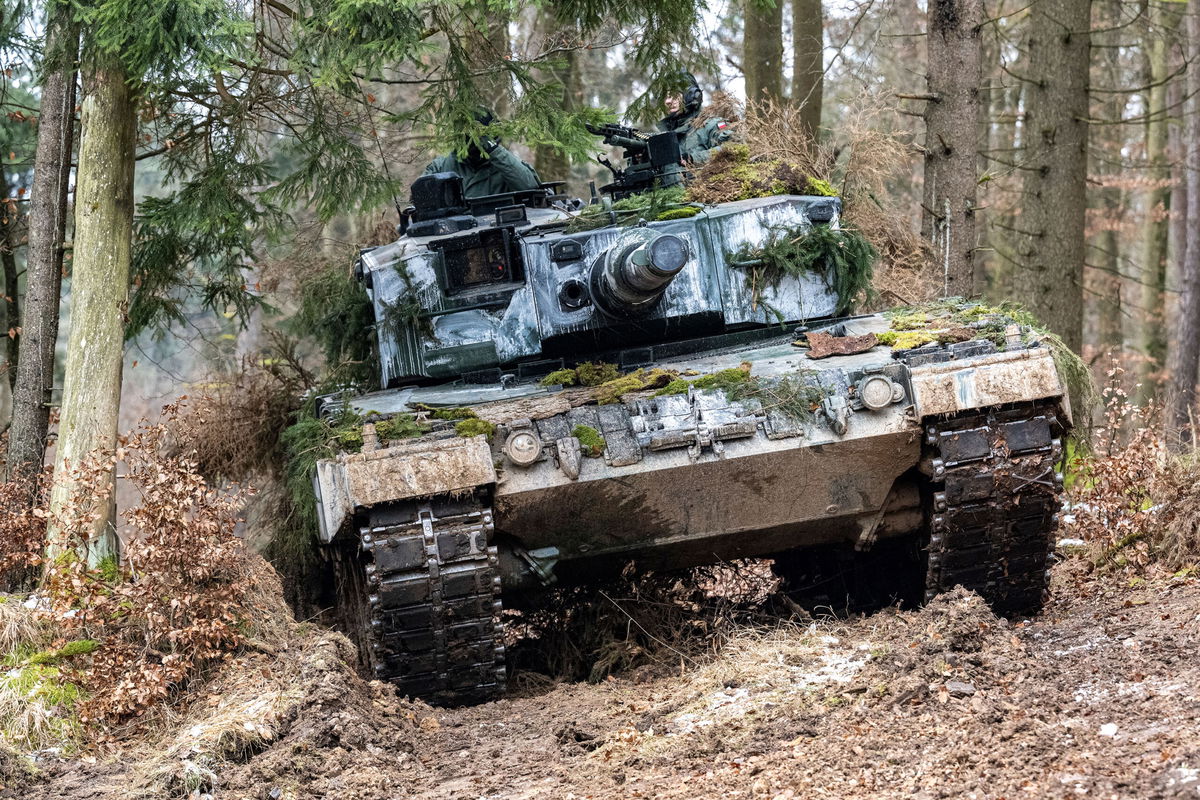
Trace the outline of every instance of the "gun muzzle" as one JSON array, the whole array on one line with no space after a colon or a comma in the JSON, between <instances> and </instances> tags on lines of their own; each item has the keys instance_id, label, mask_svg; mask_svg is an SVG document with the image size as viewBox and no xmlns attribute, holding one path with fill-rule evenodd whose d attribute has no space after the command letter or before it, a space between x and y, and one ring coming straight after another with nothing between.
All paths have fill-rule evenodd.
<instances>
[{"instance_id":1,"label":"gun muzzle","mask_svg":"<svg viewBox=\"0 0 1200 800\"><path fill-rule=\"evenodd\" d=\"M617 135L607 136L605 142L613 146L622 148L626 150L638 152L646 150L649 146L647 140Z\"/></svg>"},{"instance_id":2,"label":"gun muzzle","mask_svg":"<svg viewBox=\"0 0 1200 800\"><path fill-rule=\"evenodd\" d=\"M651 233L649 237L612 248L595 264L592 275L592 295L598 307L610 316L621 317L639 316L646 313L655 306L668 286L684 267L689 259L689 249L686 241L676 235Z\"/></svg>"}]
</instances>

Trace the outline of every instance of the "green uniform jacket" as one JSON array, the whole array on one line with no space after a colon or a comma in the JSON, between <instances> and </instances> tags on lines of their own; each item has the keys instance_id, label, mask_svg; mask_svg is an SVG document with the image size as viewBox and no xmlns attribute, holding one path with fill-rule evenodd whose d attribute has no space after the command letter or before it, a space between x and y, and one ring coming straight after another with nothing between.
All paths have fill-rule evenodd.
<instances>
[{"instance_id":1,"label":"green uniform jacket","mask_svg":"<svg viewBox=\"0 0 1200 800\"><path fill-rule=\"evenodd\" d=\"M540 180L533 167L519 159L500 144L493 149L485 163L477 168L452 153L439 157L426 167L423 174L431 174L439 172L454 172L463 178L465 196L470 198L539 188Z\"/></svg>"},{"instance_id":2,"label":"green uniform jacket","mask_svg":"<svg viewBox=\"0 0 1200 800\"><path fill-rule=\"evenodd\" d=\"M679 130L687 125L689 129L681 144L681 153L685 159L697 164L702 164L708 160L711 150L720 146L730 139L727 122L718 118L712 118L697 126L692 125L695 114L679 119L665 119L659 123L659 131Z\"/></svg>"}]
</instances>

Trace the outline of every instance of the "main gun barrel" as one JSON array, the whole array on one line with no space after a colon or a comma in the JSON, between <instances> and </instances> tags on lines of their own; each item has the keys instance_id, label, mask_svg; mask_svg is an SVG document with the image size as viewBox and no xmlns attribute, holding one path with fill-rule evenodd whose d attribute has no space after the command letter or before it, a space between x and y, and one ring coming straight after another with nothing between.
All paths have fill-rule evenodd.
<instances>
[{"instance_id":1,"label":"main gun barrel","mask_svg":"<svg viewBox=\"0 0 1200 800\"><path fill-rule=\"evenodd\" d=\"M592 276L592 295L598 307L610 316L621 317L640 316L654 307L675 277L682 271L690 256L687 242L675 234L650 233L646 237L611 248L594 266Z\"/></svg>"}]
</instances>

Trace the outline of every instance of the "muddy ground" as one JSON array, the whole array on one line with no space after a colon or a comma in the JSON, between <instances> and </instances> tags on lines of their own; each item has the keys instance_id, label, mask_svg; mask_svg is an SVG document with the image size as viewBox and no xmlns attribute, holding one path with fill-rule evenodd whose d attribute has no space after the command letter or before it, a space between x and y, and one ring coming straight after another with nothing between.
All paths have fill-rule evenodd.
<instances>
[{"instance_id":1,"label":"muddy ground","mask_svg":"<svg viewBox=\"0 0 1200 800\"><path fill-rule=\"evenodd\" d=\"M9 791L26 798L168 796L228 798L447 798L881 798L1200 797L1200 580L1169 576L1142 582L1085 575L1079 561L1056 568L1056 598L1040 619L1014 623L995 618L975 595L955 592L916 612L886 610L861 619L747 629L703 662L667 652L656 669L589 684L540 685L527 679L518 697L473 708L443 710L395 698L387 687L362 682L345 667L354 653L336 634L308 628L285 652L250 654L229 669L183 717L163 724L161 737L134 747L117 743L115 755L44 760L42 777Z\"/></svg>"}]
</instances>

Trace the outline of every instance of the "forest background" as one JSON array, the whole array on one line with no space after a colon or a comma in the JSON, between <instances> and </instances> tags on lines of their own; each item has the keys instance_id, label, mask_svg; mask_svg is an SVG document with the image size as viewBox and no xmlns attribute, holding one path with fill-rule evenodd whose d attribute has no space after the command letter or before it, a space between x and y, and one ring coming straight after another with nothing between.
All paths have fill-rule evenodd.
<instances>
[{"instance_id":1,"label":"forest background","mask_svg":"<svg viewBox=\"0 0 1200 800\"><path fill-rule=\"evenodd\" d=\"M0 7L0 52L4 55L0 126L0 266L3 276L0 418L8 480L0 492L0 566L10 587L42 584L77 619L101 625L90 674L122 681L88 712L120 720L171 694L193 670L241 643L237 615L251 583L230 545L234 528L264 550L294 589L312 582L314 521L308 471L316 452L297 448L307 398L328 386L369 385L373 324L351 270L358 248L390 242L409 183L433 156L483 134L473 113L482 103L502 119L496 131L547 180L562 179L580 197L605 176L585 124L614 118L652 125L689 68L740 138L802 163L841 191L848 215L880 252L873 306L906 305L950 295L1022 302L1110 385L1110 397L1137 405L1108 409L1109 455L1130 440L1137 459L1109 463L1113 503L1137 521L1151 501L1147 480L1162 473L1163 447L1188 448L1200 351L1200 215L1187 211L1200 197L1200 2L910 0L611 3L453 0L80 0L33 3L7 0ZM116 521L137 531L137 559L114 560ZM117 438L167 404L166 423ZM1175 494L1195 488L1189 476L1170 485ZM260 490L249 507L237 486ZM1080 421L1100 411L1081 403Z\"/></svg>"},{"instance_id":2,"label":"forest background","mask_svg":"<svg viewBox=\"0 0 1200 800\"><path fill-rule=\"evenodd\" d=\"M547 179L561 179L579 196L601 175L596 142L583 125L623 113L625 121L652 125L684 67L698 75L712 105L732 119L735 131L762 142L764 129L838 186L881 255L875 305L900 305L955 295L1022 302L1090 364L1105 370L1115 357L1138 404L1163 403L1166 436L1180 443L1193 412L1200 347L1200 223L1187 213L1189 196L1200 194L1196 10L1182 2L939 0L928 5L900 0L606 4L582 1L546 3L94 0L86 2L5 2L0 28L3 69L0 182L7 189L0 229L5 346L0 352L0 428L8 434L10 476L33 491L58 410L54 507L60 511L77 500L68 469L182 393L217 393L265 370L292 399L322 383L368 381L371 332L349 272L358 248L390 241L407 185L433 155L481 134L472 112L482 103L499 114L499 133ZM259 479L285 444L259 437L260 457L214 478ZM105 550L104 522L112 512L96 514L94 545ZM262 421L224 419L229 429L248 431ZM293 400L267 428L295 412Z\"/></svg>"}]
</instances>

